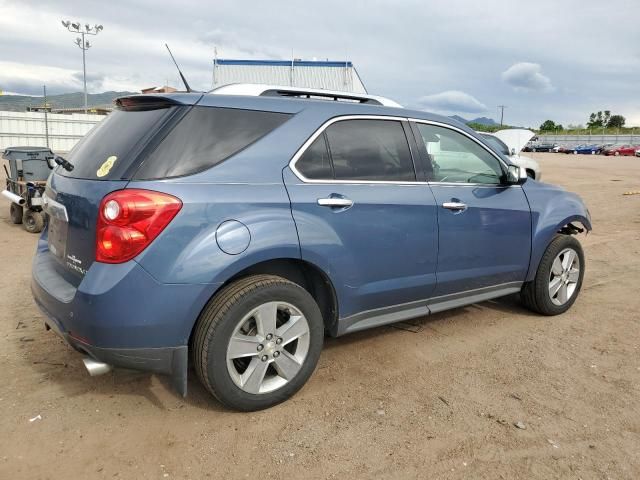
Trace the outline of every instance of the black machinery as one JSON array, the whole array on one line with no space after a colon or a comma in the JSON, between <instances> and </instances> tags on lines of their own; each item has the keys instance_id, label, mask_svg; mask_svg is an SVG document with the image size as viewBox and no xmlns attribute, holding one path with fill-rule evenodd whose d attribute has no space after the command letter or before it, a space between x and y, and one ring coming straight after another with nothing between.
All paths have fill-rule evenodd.
<instances>
[{"instance_id":1,"label":"black machinery","mask_svg":"<svg viewBox=\"0 0 640 480\"><path fill-rule=\"evenodd\" d=\"M45 215L43 211L43 197L47 179L54 166L51 162L55 157L54 153L47 147L10 147L5 149L3 158L9 161L9 171L4 164L5 172L7 176L6 183L6 189L1 194L11 201L10 214L12 222L16 224L22 223L28 232L37 233L43 229L45 221Z\"/></svg>"}]
</instances>

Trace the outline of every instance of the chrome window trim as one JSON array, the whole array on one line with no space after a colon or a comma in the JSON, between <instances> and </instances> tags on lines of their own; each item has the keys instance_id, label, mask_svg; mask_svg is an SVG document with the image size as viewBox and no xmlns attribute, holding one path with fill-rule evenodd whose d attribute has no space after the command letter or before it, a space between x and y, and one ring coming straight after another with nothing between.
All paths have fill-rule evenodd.
<instances>
[{"instance_id":1,"label":"chrome window trim","mask_svg":"<svg viewBox=\"0 0 640 480\"><path fill-rule=\"evenodd\" d=\"M328 120L319 127L296 152L290 161L288 165L291 170L298 179L304 183L313 184L340 184L363 185L371 184L376 185L428 185L453 186L478 187L496 188L501 186L507 188L515 185L476 183L439 182L417 181L390 181L356 180L316 179L307 179L295 166L300 157L304 154L309 147L328 127L337 122L347 120L388 120L400 122L410 122L428 124L448 128L464 135L474 141L493 156L507 169L508 165L487 147L468 133L457 127L445 123L434 121L417 119L399 116L379 115L370 115L345 115L334 117ZM419 174L414 163L414 168L416 175Z\"/></svg>"}]
</instances>

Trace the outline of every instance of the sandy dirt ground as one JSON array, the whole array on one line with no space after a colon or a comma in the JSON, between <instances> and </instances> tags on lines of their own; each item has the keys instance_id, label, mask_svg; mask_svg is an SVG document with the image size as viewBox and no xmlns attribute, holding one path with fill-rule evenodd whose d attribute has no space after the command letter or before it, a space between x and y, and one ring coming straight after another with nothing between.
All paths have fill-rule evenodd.
<instances>
[{"instance_id":1,"label":"sandy dirt ground","mask_svg":"<svg viewBox=\"0 0 640 480\"><path fill-rule=\"evenodd\" d=\"M552 319L535 315L520 307L517 296L462 308L418 320L401 328L385 327L337 339L328 339L318 368L308 384L292 400L266 411L246 415L225 410L210 397L191 374L187 399L176 396L162 377L122 370L91 379L85 371L79 355L43 327L43 318L29 295L30 266L36 238L8 220L8 203L2 202L0 210L0 472L1 479L150 478L325 478L634 479L640 476L640 195L622 196L625 191L640 190L640 159L539 153L533 154L541 163L545 179L581 194L591 210L595 231L582 239L588 261L582 295L568 313Z\"/></svg>"}]
</instances>

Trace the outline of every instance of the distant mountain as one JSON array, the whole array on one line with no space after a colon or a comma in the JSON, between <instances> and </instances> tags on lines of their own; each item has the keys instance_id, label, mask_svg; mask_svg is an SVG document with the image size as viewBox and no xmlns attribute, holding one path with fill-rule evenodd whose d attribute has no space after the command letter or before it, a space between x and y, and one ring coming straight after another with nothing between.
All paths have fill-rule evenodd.
<instances>
[{"instance_id":1,"label":"distant mountain","mask_svg":"<svg viewBox=\"0 0 640 480\"><path fill-rule=\"evenodd\" d=\"M466 123L475 123L488 126L493 126L500 125L492 119L491 118L483 117L478 117Z\"/></svg>"},{"instance_id":2,"label":"distant mountain","mask_svg":"<svg viewBox=\"0 0 640 480\"><path fill-rule=\"evenodd\" d=\"M0 95L0 110L11 111L25 111L28 106L41 106L44 100L42 96L6 95ZM54 108L82 108L84 105L84 94L81 92L55 95L47 95L47 102ZM125 91L119 92L110 91L96 94L88 94L87 103L88 107L111 106L114 99L122 96L134 94L136 92L129 92Z\"/></svg>"},{"instance_id":3,"label":"distant mountain","mask_svg":"<svg viewBox=\"0 0 640 480\"><path fill-rule=\"evenodd\" d=\"M465 124L475 123L487 126L495 126L499 124L492 119L485 117L480 117L470 120L469 120L457 115L453 115L449 117Z\"/></svg>"}]
</instances>

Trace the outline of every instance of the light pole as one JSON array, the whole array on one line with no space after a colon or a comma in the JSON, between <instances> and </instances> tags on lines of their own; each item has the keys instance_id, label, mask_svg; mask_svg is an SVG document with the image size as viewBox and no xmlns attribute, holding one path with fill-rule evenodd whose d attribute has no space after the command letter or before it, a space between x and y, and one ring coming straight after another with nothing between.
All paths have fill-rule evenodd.
<instances>
[{"instance_id":1,"label":"light pole","mask_svg":"<svg viewBox=\"0 0 640 480\"><path fill-rule=\"evenodd\" d=\"M85 40L85 35L96 35L103 30L103 26L95 24L93 27L86 23L83 31L79 22L72 23L67 20L63 20L62 25L69 31L73 33L79 34L82 36L76 38L75 44L82 50L83 68L84 98L84 110L86 115L88 110L87 105L87 93L86 70L86 52L91 46L90 42Z\"/></svg>"}]
</instances>

